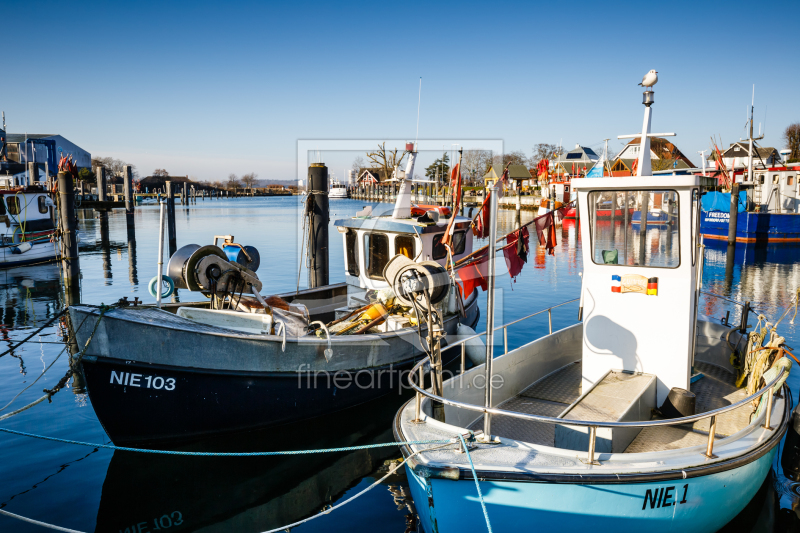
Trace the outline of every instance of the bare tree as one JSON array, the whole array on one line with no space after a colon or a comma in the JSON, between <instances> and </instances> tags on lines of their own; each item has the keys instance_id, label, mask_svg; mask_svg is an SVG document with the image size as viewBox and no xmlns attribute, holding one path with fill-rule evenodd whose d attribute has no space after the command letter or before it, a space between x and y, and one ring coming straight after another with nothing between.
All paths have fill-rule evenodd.
<instances>
[{"instance_id":1,"label":"bare tree","mask_svg":"<svg viewBox=\"0 0 800 533\"><path fill-rule=\"evenodd\" d=\"M155 169L153 172L152 176L157 177L167 177L169 176L169 172L164 169Z\"/></svg>"},{"instance_id":2,"label":"bare tree","mask_svg":"<svg viewBox=\"0 0 800 533\"><path fill-rule=\"evenodd\" d=\"M488 150L476 149L464 150L462 160L462 174L466 176L470 183L474 185L485 173L491 165L492 157L492 152Z\"/></svg>"},{"instance_id":3,"label":"bare tree","mask_svg":"<svg viewBox=\"0 0 800 533\"><path fill-rule=\"evenodd\" d=\"M125 162L121 160L110 157L97 157L92 159L92 167L102 166L106 169L107 175L119 177L123 175L124 166L131 166L132 179L139 180L139 174L136 166Z\"/></svg>"},{"instance_id":4,"label":"bare tree","mask_svg":"<svg viewBox=\"0 0 800 533\"><path fill-rule=\"evenodd\" d=\"M528 161L524 152L517 150L518 151L513 151L506 154L500 154L493 157L492 162L496 171L505 168L507 164L522 165L527 166Z\"/></svg>"},{"instance_id":5,"label":"bare tree","mask_svg":"<svg viewBox=\"0 0 800 533\"><path fill-rule=\"evenodd\" d=\"M241 187L241 183L235 173L230 173L226 183L226 188L229 189L233 189Z\"/></svg>"},{"instance_id":6,"label":"bare tree","mask_svg":"<svg viewBox=\"0 0 800 533\"><path fill-rule=\"evenodd\" d=\"M395 167L400 165L406 154L405 150L398 159L397 149L386 151L385 142L378 145L378 150L374 152L370 152L366 154L367 158L384 171L385 179L389 179L393 174Z\"/></svg>"},{"instance_id":7,"label":"bare tree","mask_svg":"<svg viewBox=\"0 0 800 533\"><path fill-rule=\"evenodd\" d=\"M788 162L795 162L800 161L800 123L797 122L789 125L785 130L782 138L786 144L786 148L791 151L788 157Z\"/></svg>"},{"instance_id":8,"label":"bare tree","mask_svg":"<svg viewBox=\"0 0 800 533\"><path fill-rule=\"evenodd\" d=\"M354 160L351 167L355 172L357 174L359 173L360 169L365 167L365 162L362 156L357 156Z\"/></svg>"},{"instance_id":9,"label":"bare tree","mask_svg":"<svg viewBox=\"0 0 800 533\"><path fill-rule=\"evenodd\" d=\"M558 145L545 143L540 143L535 145L532 151L533 153L530 159L531 166L537 166L540 161L544 159L551 160L557 158L560 154L561 150Z\"/></svg>"},{"instance_id":10,"label":"bare tree","mask_svg":"<svg viewBox=\"0 0 800 533\"><path fill-rule=\"evenodd\" d=\"M252 172L242 176L241 181L247 189L251 189L256 182L257 174Z\"/></svg>"}]
</instances>

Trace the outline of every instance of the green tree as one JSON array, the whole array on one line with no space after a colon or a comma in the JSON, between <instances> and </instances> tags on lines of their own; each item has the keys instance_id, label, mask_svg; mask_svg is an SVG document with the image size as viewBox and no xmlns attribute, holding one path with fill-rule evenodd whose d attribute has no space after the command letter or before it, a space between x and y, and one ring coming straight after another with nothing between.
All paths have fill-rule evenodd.
<instances>
[{"instance_id":1,"label":"green tree","mask_svg":"<svg viewBox=\"0 0 800 533\"><path fill-rule=\"evenodd\" d=\"M96 183L96 177L95 173L91 170L87 168L82 168L78 173L78 178L86 183Z\"/></svg>"},{"instance_id":2,"label":"green tree","mask_svg":"<svg viewBox=\"0 0 800 533\"><path fill-rule=\"evenodd\" d=\"M438 175L438 183L446 183L446 181L449 177L450 171L448 155L445 153L442 158L435 160L425 171L425 176L432 181L436 181Z\"/></svg>"}]
</instances>

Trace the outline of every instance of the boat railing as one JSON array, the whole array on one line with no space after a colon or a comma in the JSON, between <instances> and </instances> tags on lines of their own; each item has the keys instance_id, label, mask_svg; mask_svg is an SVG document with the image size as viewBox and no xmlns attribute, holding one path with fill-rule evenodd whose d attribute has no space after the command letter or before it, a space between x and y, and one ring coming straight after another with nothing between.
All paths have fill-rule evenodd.
<instances>
[{"instance_id":1,"label":"boat railing","mask_svg":"<svg viewBox=\"0 0 800 533\"><path fill-rule=\"evenodd\" d=\"M575 298L536 312L518 319L512 321L501 326L494 328L494 332L503 330L504 354L508 354L508 327L546 312L548 315L548 334L553 334L552 310L572 303L578 302L581 298ZM441 349L442 352L461 345L461 366L460 368L462 375L465 370L466 348L466 343L471 340L485 336L487 332L483 332L460 339L456 342L449 344Z\"/></svg>"},{"instance_id":2,"label":"boat railing","mask_svg":"<svg viewBox=\"0 0 800 533\"><path fill-rule=\"evenodd\" d=\"M426 364L430 365L430 355L418 362L411 370L409 377L409 383L416 392L415 405L415 422L421 422L421 405L423 396L448 406L482 413L486 416L501 415L536 422L584 427L589 428L588 464L600 464L595 459L596 432L598 428L641 428L682 425L710 418L707 445L704 455L709 458L717 458L713 453L717 416L738 408L766 394L765 420L761 427L769 431L774 429L770 425L773 406L774 386L782 380L786 371L783 367L777 377L753 394L733 404L710 411L679 418L626 422L608 422L565 419L531 414L477 405L444 398L424 389L424 369ZM552 334L552 310L579 300L573 299L536 312L498 327L494 331L504 330L505 353L508 353L507 328L512 325L547 312L549 320L549 334ZM458 346L462 346L461 359L461 376L464 372L466 341L484 336L485 332L464 338L442 349L442 351Z\"/></svg>"}]
</instances>

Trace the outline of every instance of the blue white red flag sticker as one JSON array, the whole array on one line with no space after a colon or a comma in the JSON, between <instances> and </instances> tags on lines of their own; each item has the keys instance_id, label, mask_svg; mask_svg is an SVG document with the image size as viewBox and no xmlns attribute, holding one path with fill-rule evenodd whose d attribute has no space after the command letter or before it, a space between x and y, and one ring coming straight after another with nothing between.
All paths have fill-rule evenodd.
<instances>
[{"instance_id":1,"label":"blue white red flag sticker","mask_svg":"<svg viewBox=\"0 0 800 533\"><path fill-rule=\"evenodd\" d=\"M617 293L627 293L631 292L649 295L658 295L658 277L649 278L636 274L626 274L624 275L612 275L611 291Z\"/></svg>"}]
</instances>

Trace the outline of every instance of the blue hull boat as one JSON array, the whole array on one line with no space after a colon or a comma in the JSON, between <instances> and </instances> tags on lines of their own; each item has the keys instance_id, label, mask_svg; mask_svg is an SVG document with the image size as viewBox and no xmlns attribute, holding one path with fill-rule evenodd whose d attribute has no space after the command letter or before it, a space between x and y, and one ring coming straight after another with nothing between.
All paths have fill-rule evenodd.
<instances>
[{"instance_id":1,"label":"blue hull boat","mask_svg":"<svg viewBox=\"0 0 800 533\"><path fill-rule=\"evenodd\" d=\"M737 214L736 242L761 243L800 242L800 214L794 213L780 213L742 212ZM701 215L700 232L706 239L727 240L730 217L730 213L719 211L703 211Z\"/></svg>"},{"instance_id":2,"label":"blue hull boat","mask_svg":"<svg viewBox=\"0 0 800 533\"><path fill-rule=\"evenodd\" d=\"M716 531L732 520L754 496L768 473L776 450L777 439L769 449L754 461L731 469L703 475L699 472L692 472L693 477L683 478L681 472L674 473L672 479L643 478L624 482L613 480L602 483L546 482L487 479L479 472L481 490L494 531L514 531L524 524L536 524L537 529L556 531L585 531L589 523L592 531L667 533L678 531L685 533ZM479 530L484 519L470 475L466 474L467 483L455 483L448 479L424 478L407 468L409 483L415 501L429 501L428 513L420 516L426 532L450 533Z\"/></svg>"},{"instance_id":3,"label":"blue hull boat","mask_svg":"<svg viewBox=\"0 0 800 533\"><path fill-rule=\"evenodd\" d=\"M483 363L439 384L439 376L430 372L431 389L425 387L423 371L429 357L414 366L412 386L418 395L398 412L394 426L395 438L401 443L409 482L422 527L428 533L451 533L482 530L583 532L587 531L713 533L736 517L763 484L790 419L792 397L784 384L792 365L776 327L789 310L763 327L762 320L748 333L748 306L744 306L740 328L699 314L705 248L698 226L703 189L714 182L700 176L651 176L649 159L650 117L653 92L644 93L645 114L637 176L572 179L579 200L583 264L578 324L550 333L494 358L494 333L543 313L552 317L553 307L495 328L493 250L489 250L489 282L485 347L475 346L473 337L450 344L441 352L460 346L475 362L483 350ZM639 204L641 210L614 225L598 223L597 205L610 200L611 205ZM647 224L642 223L641 212L648 212ZM667 223L678 231L662 231Z\"/></svg>"}]
</instances>

